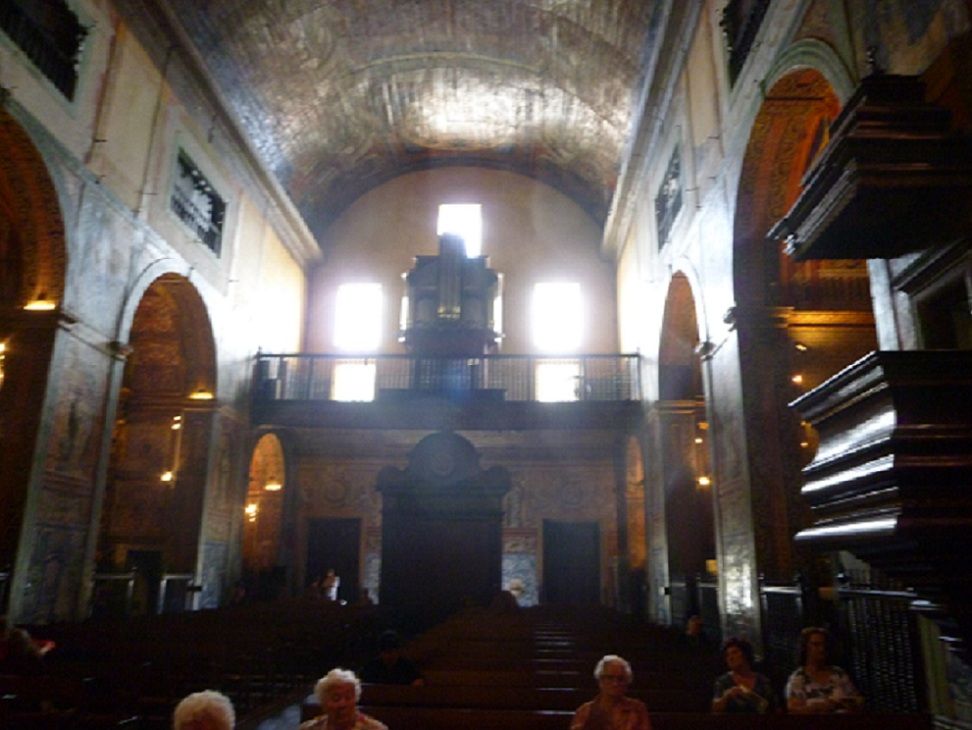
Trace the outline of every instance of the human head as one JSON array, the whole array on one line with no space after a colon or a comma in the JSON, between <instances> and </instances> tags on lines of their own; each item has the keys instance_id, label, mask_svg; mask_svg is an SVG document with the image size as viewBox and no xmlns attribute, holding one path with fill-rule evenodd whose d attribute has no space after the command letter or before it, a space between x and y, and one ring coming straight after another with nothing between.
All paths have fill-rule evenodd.
<instances>
[{"instance_id":1,"label":"human head","mask_svg":"<svg viewBox=\"0 0 972 730\"><path fill-rule=\"evenodd\" d=\"M188 695L178 703L173 714L173 730L232 730L235 723L235 712L229 699L221 693L211 690L206 690Z\"/></svg>"},{"instance_id":2,"label":"human head","mask_svg":"<svg viewBox=\"0 0 972 730\"><path fill-rule=\"evenodd\" d=\"M329 719L328 726L347 724L348 720L354 718L356 713L356 705L361 693L361 686L360 681L354 672L340 668L334 668L318 681L315 686L315 693L320 703L323 713L327 715Z\"/></svg>"},{"instance_id":3,"label":"human head","mask_svg":"<svg viewBox=\"0 0 972 730\"><path fill-rule=\"evenodd\" d=\"M400 640L398 634L392 630L387 630L382 633L379 638L379 650L381 653L398 651L400 647Z\"/></svg>"},{"instance_id":4,"label":"human head","mask_svg":"<svg viewBox=\"0 0 972 730\"><path fill-rule=\"evenodd\" d=\"M605 655L598 663L594 671L594 676L598 680L600 691L603 695L618 697L624 695L633 678L633 674L629 663L621 657L616 655Z\"/></svg>"},{"instance_id":5,"label":"human head","mask_svg":"<svg viewBox=\"0 0 972 730\"><path fill-rule=\"evenodd\" d=\"M724 661L730 649L736 649L741 653L747 664L751 667L755 661L755 657L753 648L749 641L741 637L731 637L723 643L721 651Z\"/></svg>"},{"instance_id":6,"label":"human head","mask_svg":"<svg viewBox=\"0 0 972 730\"><path fill-rule=\"evenodd\" d=\"M815 646L818 640L822 639L823 662L827 662L829 658L831 643L831 636L829 631L822 627L806 627L800 632L799 649L799 662L801 666L806 665L810 656L810 648L811 642L815 642Z\"/></svg>"}]
</instances>

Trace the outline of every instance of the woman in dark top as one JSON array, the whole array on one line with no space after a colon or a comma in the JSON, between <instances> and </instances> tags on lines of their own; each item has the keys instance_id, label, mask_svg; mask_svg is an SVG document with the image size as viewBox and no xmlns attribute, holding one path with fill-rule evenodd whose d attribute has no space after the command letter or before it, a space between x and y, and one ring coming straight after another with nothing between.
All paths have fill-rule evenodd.
<instances>
[{"instance_id":1,"label":"woman in dark top","mask_svg":"<svg viewBox=\"0 0 972 730\"><path fill-rule=\"evenodd\" d=\"M715 713L740 713L761 714L769 712L775 709L774 697L769 679L765 676L753 670L754 656L751 644L743 638L730 638L723 645L723 656L729 671L718 678L715 683L711 710Z\"/></svg>"}]
</instances>

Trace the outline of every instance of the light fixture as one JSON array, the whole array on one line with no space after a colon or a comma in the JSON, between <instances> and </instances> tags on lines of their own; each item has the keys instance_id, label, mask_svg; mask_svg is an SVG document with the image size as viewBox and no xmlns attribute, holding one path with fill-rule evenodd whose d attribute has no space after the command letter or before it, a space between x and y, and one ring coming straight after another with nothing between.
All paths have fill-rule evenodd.
<instances>
[{"instance_id":1,"label":"light fixture","mask_svg":"<svg viewBox=\"0 0 972 730\"><path fill-rule=\"evenodd\" d=\"M258 503L252 502L247 504L244 510L246 517L249 522L255 522L257 516L258 508Z\"/></svg>"},{"instance_id":2,"label":"light fixture","mask_svg":"<svg viewBox=\"0 0 972 730\"><path fill-rule=\"evenodd\" d=\"M803 383L803 378L802 374L797 373L799 374L796 374L791 377L791 381L795 384L799 385Z\"/></svg>"},{"instance_id":3,"label":"light fixture","mask_svg":"<svg viewBox=\"0 0 972 730\"><path fill-rule=\"evenodd\" d=\"M801 441L800 443L800 447L803 448L808 448L809 446L809 442L807 441Z\"/></svg>"},{"instance_id":4,"label":"light fixture","mask_svg":"<svg viewBox=\"0 0 972 730\"><path fill-rule=\"evenodd\" d=\"M700 436L698 436L694 438L694 443L698 444L702 444L703 442L703 438Z\"/></svg>"},{"instance_id":5,"label":"light fixture","mask_svg":"<svg viewBox=\"0 0 972 730\"><path fill-rule=\"evenodd\" d=\"M267 481L264 486L264 491L276 492L282 490L283 486L281 482L274 477L270 477Z\"/></svg>"},{"instance_id":6,"label":"light fixture","mask_svg":"<svg viewBox=\"0 0 972 730\"><path fill-rule=\"evenodd\" d=\"M698 477L697 482L700 487L707 487L711 485L711 480L707 475L702 475Z\"/></svg>"},{"instance_id":7,"label":"light fixture","mask_svg":"<svg viewBox=\"0 0 972 730\"><path fill-rule=\"evenodd\" d=\"M189 398L195 400L214 400L214 394L209 390L204 387L200 387L191 394L190 394Z\"/></svg>"},{"instance_id":8,"label":"light fixture","mask_svg":"<svg viewBox=\"0 0 972 730\"><path fill-rule=\"evenodd\" d=\"M171 426L170 425L171 430L180 430L182 426L182 418L181 414L176 416L173 416Z\"/></svg>"},{"instance_id":9,"label":"light fixture","mask_svg":"<svg viewBox=\"0 0 972 730\"><path fill-rule=\"evenodd\" d=\"M697 424L697 428L700 430L706 430L710 427L707 421L699 421Z\"/></svg>"},{"instance_id":10,"label":"light fixture","mask_svg":"<svg viewBox=\"0 0 972 730\"><path fill-rule=\"evenodd\" d=\"M801 352L805 352L809 349L808 346L803 343L797 341L794 345L795 349L796 349Z\"/></svg>"},{"instance_id":11,"label":"light fixture","mask_svg":"<svg viewBox=\"0 0 972 730\"><path fill-rule=\"evenodd\" d=\"M42 293L35 299L30 300L24 305L23 309L27 311L53 311L56 307L56 302L46 298L46 294Z\"/></svg>"},{"instance_id":12,"label":"light fixture","mask_svg":"<svg viewBox=\"0 0 972 730\"><path fill-rule=\"evenodd\" d=\"M160 479L163 483L168 483L172 482L174 478L174 473L170 470L166 470L161 474Z\"/></svg>"}]
</instances>

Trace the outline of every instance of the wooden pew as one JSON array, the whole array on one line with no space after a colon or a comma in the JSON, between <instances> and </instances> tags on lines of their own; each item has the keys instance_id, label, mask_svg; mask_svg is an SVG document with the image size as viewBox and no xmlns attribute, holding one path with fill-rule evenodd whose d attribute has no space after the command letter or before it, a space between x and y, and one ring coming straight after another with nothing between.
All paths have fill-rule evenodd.
<instances>
[{"instance_id":1,"label":"wooden pew","mask_svg":"<svg viewBox=\"0 0 972 730\"><path fill-rule=\"evenodd\" d=\"M593 698L596 693L594 689L523 687L515 686L440 686L428 685L420 687L364 684L361 703L371 706L402 706L446 708L542 710L573 711L583 703ZM650 710L669 712L703 712L708 710L710 700L707 692L685 692L677 690L635 690L628 694L645 702ZM304 699L301 716L306 719L320 714L320 707L315 696L311 695Z\"/></svg>"},{"instance_id":2,"label":"wooden pew","mask_svg":"<svg viewBox=\"0 0 972 730\"><path fill-rule=\"evenodd\" d=\"M776 715L768 716L738 715L716 715L700 713L652 713L652 730L818 730L822 727L832 730L932 730L931 718L926 715L834 715L823 718L816 716ZM362 711L384 722L393 730L406 730L417 728L425 730L566 730L574 713L563 711L498 710L385 706L362 706Z\"/></svg>"}]
</instances>

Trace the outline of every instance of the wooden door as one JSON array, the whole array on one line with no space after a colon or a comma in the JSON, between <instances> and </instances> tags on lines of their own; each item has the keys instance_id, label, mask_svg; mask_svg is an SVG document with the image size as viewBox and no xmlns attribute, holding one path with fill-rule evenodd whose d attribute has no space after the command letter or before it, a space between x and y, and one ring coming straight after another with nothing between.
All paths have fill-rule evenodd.
<instances>
[{"instance_id":1,"label":"wooden door","mask_svg":"<svg viewBox=\"0 0 972 730\"><path fill-rule=\"evenodd\" d=\"M543 535L543 598L545 603L572 605L592 605L600 603L600 546L599 527L596 522L573 523L544 520Z\"/></svg>"}]
</instances>

